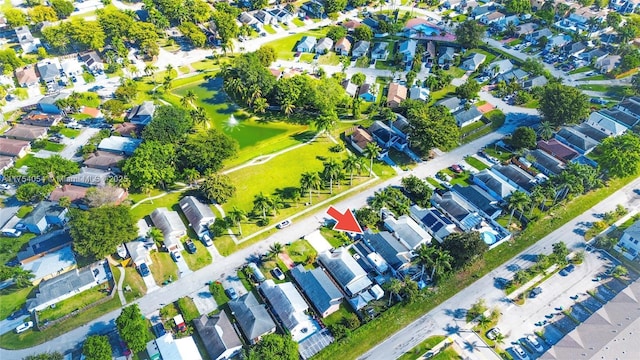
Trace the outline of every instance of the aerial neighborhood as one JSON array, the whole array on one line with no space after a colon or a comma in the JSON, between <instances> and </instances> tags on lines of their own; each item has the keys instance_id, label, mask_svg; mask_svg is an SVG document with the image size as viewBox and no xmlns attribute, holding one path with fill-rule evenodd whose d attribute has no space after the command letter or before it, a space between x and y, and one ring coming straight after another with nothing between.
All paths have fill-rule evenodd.
<instances>
[{"instance_id":1,"label":"aerial neighborhood","mask_svg":"<svg viewBox=\"0 0 640 360\"><path fill-rule=\"evenodd\" d=\"M166 360L283 359L634 359L633 334L640 320L640 19L640 3L630 0L424 0L205 1L201 0L6 0L0 12L0 358L36 360L162 359Z\"/></svg>"}]
</instances>

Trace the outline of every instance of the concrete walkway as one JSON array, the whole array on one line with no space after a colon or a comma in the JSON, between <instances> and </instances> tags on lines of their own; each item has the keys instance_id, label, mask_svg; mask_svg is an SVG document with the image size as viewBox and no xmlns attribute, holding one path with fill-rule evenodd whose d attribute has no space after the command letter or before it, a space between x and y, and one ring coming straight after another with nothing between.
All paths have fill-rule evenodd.
<instances>
[{"instance_id":1,"label":"concrete walkway","mask_svg":"<svg viewBox=\"0 0 640 360\"><path fill-rule=\"evenodd\" d=\"M108 256L107 259L110 265L111 265L117 269L120 273L120 277L117 284L116 283L119 298L122 305L126 305L126 299L124 295L122 286L125 278L125 271L121 264L119 263L114 259L110 256Z\"/></svg>"}]
</instances>

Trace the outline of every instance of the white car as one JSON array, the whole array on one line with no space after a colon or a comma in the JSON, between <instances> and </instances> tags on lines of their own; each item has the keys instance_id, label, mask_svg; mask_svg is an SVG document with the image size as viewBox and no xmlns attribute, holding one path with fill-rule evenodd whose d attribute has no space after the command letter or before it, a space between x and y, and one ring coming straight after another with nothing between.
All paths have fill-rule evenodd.
<instances>
[{"instance_id":1,"label":"white car","mask_svg":"<svg viewBox=\"0 0 640 360\"><path fill-rule=\"evenodd\" d=\"M496 327L491 329L486 333L486 337L491 340L495 340L498 333L499 334L501 332L499 328Z\"/></svg>"},{"instance_id":2,"label":"white car","mask_svg":"<svg viewBox=\"0 0 640 360\"><path fill-rule=\"evenodd\" d=\"M201 240L205 246L209 247L213 245L213 243L211 237L210 238L209 234L206 233L202 235Z\"/></svg>"},{"instance_id":3,"label":"white car","mask_svg":"<svg viewBox=\"0 0 640 360\"><path fill-rule=\"evenodd\" d=\"M2 229L1 233L3 236L10 237L20 237L22 234L22 232L18 230L9 228L11 229Z\"/></svg>"},{"instance_id":4,"label":"white car","mask_svg":"<svg viewBox=\"0 0 640 360\"><path fill-rule=\"evenodd\" d=\"M291 225L292 222L290 220L286 220L276 225L277 230L278 229L282 229L287 227Z\"/></svg>"},{"instance_id":5,"label":"white car","mask_svg":"<svg viewBox=\"0 0 640 360\"><path fill-rule=\"evenodd\" d=\"M177 262L181 259L181 255L179 251L172 251L171 254L171 256L175 262Z\"/></svg>"},{"instance_id":6,"label":"white car","mask_svg":"<svg viewBox=\"0 0 640 360\"><path fill-rule=\"evenodd\" d=\"M530 335L526 338L528 343L537 351L541 353L544 352L544 348L538 339L535 335Z\"/></svg>"},{"instance_id":7,"label":"white car","mask_svg":"<svg viewBox=\"0 0 640 360\"><path fill-rule=\"evenodd\" d=\"M32 321L28 321L16 327L15 332L19 334L32 328L34 324Z\"/></svg>"},{"instance_id":8,"label":"white car","mask_svg":"<svg viewBox=\"0 0 640 360\"><path fill-rule=\"evenodd\" d=\"M520 345L514 345L512 348L513 353L521 360L529 360L529 357Z\"/></svg>"}]
</instances>

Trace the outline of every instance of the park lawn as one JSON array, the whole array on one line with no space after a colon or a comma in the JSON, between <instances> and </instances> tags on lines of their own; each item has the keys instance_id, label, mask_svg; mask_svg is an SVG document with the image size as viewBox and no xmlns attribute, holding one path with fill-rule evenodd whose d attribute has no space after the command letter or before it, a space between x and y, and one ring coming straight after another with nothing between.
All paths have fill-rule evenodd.
<instances>
[{"instance_id":1,"label":"park lawn","mask_svg":"<svg viewBox=\"0 0 640 360\"><path fill-rule=\"evenodd\" d=\"M56 304L54 308L49 307L37 313L41 322L56 320L72 312L77 309L81 311L85 307L108 296L104 290L104 284L87 290L81 293L75 295Z\"/></svg>"},{"instance_id":2,"label":"park lawn","mask_svg":"<svg viewBox=\"0 0 640 360\"><path fill-rule=\"evenodd\" d=\"M178 270L177 266L173 260L168 252L161 252L152 252L150 255L153 263L149 265L149 267L158 286L162 286L164 282L169 280L174 281L178 279Z\"/></svg>"},{"instance_id":3,"label":"park lawn","mask_svg":"<svg viewBox=\"0 0 640 360\"><path fill-rule=\"evenodd\" d=\"M3 319L7 318L11 313L21 308L26 302L26 300L34 287L29 287L21 289L18 289L14 286L8 288L0 290L0 318Z\"/></svg>"},{"instance_id":4,"label":"park lawn","mask_svg":"<svg viewBox=\"0 0 640 360\"><path fill-rule=\"evenodd\" d=\"M468 156L470 157L465 158L465 161L471 166L475 168L480 171L490 168L491 167L476 158L472 156Z\"/></svg>"},{"instance_id":5,"label":"park lawn","mask_svg":"<svg viewBox=\"0 0 640 360\"><path fill-rule=\"evenodd\" d=\"M189 253L187 250L182 251L182 255L189 268L193 271L198 270L212 263L212 257L210 253L202 243L202 242L196 239L192 241L196 247L197 251L193 254Z\"/></svg>"},{"instance_id":6,"label":"park lawn","mask_svg":"<svg viewBox=\"0 0 640 360\"><path fill-rule=\"evenodd\" d=\"M316 29L296 34L279 39L266 43L266 45L272 46L277 52L277 58L284 60L293 60L293 56L295 52L294 48L299 41L305 36L313 36L319 39L325 37L329 27L322 29Z\"/></svg>"},{"instance_id":7,"label":"park lawn","mask_svg":"<svg viewBox=\"0 0 640 360\"><path fill-rule=\"evenodd\" d=\"M20 237L16 238L0 236L0 263L4 264L14 258L17 254L20 249L31 239L36 236L35 234L29 233L23 233ZM28 208L22 207L19 211L23 209L28 209L23 211L24 216L29 212Z\"/></svg>"},{"instance_id":8,"label":"park lawn","mask_svg":"<svg viewBox=\"0 0 640 360\"><path fill-rule=\"evenodd\" d=\"M80 135L81 131L81 130L74 129L63 127L65 128L60 129L59 133L64 136L72 139Z\"/></svg>"},{"instance_id":9,"label":"park lawn","mask_svg":"<svg viewBox=\"0 0 640 360\"><path fill-rule=\"evenodd\" d=\"M126 301L129 303L145 295L147 290L144 281L138 271L132 266L129 266L125 268L125 278L123 281L123 290ZM117 270L113 273L119 273L119 270ZM126 290L131 287L131 291Z\"/></svg>"},{"instance_id":10,"label":"park lawn","mask_svg":"<svg viewBox=\"0 0 640 360\"><path fill-rule=\"evenodd\" d=\"M135 207L130 210L133 218L136 220L141 219L148 215L157 208L162 207L166 207L171 210L176 204L177 206L179 200L183 195L181 191L175 191L167 194L157 199L148 200ZM142 198L147 198L146 194L134 194L137 195L141 195Z\"/></svg>"},{"instance_id":11,"label":"park lawn","mask_svg":"<svg viewBox=\"0 0 640 360\"><path fill-rule=\"evenodd\" d=\"M275 34L276 32L271 25L264 25L263 28L268 34Z\"/></svg>"},{"instance_id":12,"label":"park lawn","mask_svg":"<svg viewBox=\"0 0 640 360\"><path fill-rule=\"evenodd\" d=\"M413 348L408 352L399 357L398 360L416 360L421 358L421 356L438 344L443 341L446 337L442 335L436 335L428 338Z\"/></svg>"},{"instance_id":13,"label":"park lawn","mask_svg":"<svg viewBox=\"0 0 640 360\"><path fill-rule=\"evenodd\" d=\"M120 308L121 304L117 295L112 299L78 314L78 316L71 317L43 331L29 330L19 335L12 331L0 336L0 347L10 350L30 348L34 346L54 339L70 331L88 323L101 316Z\"/></svg>"},{"instance_id":14,"label":"park lawn","mask_svg":"<svg viewBox=\"0 0 640 360\"><path fill-rule=\"evenodd\" d=\"M305 264L311 259L315 259L317 255L317 252L311 245L308 241L301 239L296 241L295 241L290 245L286 247L285 251L296 264Z\"/></svg>"},{"instance_id":15,"label":"park lawn","mask_svg":"<svg viewBox=\"0 0 640 360\"><path fill-rule=\"evenodd\" d=\"M305 26L304 22L298 18L296 17L292 19L293 24L294 24L299 27ZM10 0L5 0L8 1Z\"/></svg>"},{"instance_id":16,"label":"park lawn","mask_svg":"<svg viewBox=\"0 0 640 360\"><path fill-rule=\"evenodd\" d=\"M200 313L197 308L193 300L189 297L183 297L177 300L177 305L184 318L185 322L190 322L194 319L200 317Z\"/></svg>"},{"instance_id":17,"label":"park lawn","mask_svg":"<svg viewBox=\"0 0 640 360\"><path fill-rule=\"evenodd\" d=\"M320 56L318 60L318 64L323 65L338 65L341 63L340 58L337 54L333 52L330 52L326 54L321 56Z\"/></svg>"}]
</instances>

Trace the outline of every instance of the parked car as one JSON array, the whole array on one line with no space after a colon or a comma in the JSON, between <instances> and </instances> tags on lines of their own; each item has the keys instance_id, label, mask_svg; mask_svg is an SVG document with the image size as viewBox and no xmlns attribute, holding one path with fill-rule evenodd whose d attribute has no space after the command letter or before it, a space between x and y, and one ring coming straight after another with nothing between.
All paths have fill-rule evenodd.
<instances>
[{"instance_id":1,"label":"parked car","mask_svg":"<svg viewBox=\"0 0 640 360\"><path fill-rule=\"evenodd\" d=\"M201 237L201 240L205 246L209 247L213 245L212 239L208 233L204 233Z\"/></svg>"},{"instance_id":2,"label":"parked car","mask_svg":"<svg viewBox=\"0 0 640 360\"><path fill-rule=\"evenodd\" d=\"M150 275L150 271L146 263L143 263L138 266L138 270L140 273L142 277L146 277Z\"/></svg>"},{"instance_id":3,"label":"parked car","mask_svg":"<svg viewBox=\"0 0 640 360\"><path fill-rule=\"evenodd\" d=\"M21 236L22 234L23 233L19 230L14 229L10 228L11 229L3 229L2 231L2 235L6 237L14 237L16 238Z\"/></svg>"},{"instance_id":4,"label":"parked car","mask_svg":"<svg viewBox=\"0 0 640 360\"><path fill-rule=\"evenodd\" d=\"M501 332L499 328L496 327L491 329L486 333L486 337L491 340L495 340L498 333L499 334Z\"/></svg>"},{"instance_id":5,"label":"parked car","mask_svg":"<svg viewBox=\"0 0 640 360\"><path fill-rule=\"evenodd\" d=\"M520 345L514 345L512 348L513 353L521 360L528 360L529 358L525 351L524 351Z\"/></svg>"},{"instance_id":6,"label":"parked car","mask_svg":"<svg viewBox=\"0 0 640 360\"><path fill-rule=\"evenodd\" d=\"M530 335L526 337L527 341L534 349L540 353L542 353L544 352L544 348L538 339L535 335Z\"/></svg>"},{"instance_id":7,"label":"parked car","mask_svg":"<svg viewBox=\"0 0 640 360\"><path fill-rule=\"evenodd\" d=\"M463 169L458 165L456 164L454 164L449 167L450 170L458 174L462 173L463 171Z\"/></svg>"},{"instance_id":8,"label":"parked car","mask_svg":"<svg viewBox=\"0 0 640 360\"><path fill-rule=\"evenodd\" d=\"M24 332L32 328L34 324L33 323L32 321L29 321L22 324L15 328L15 332L19 334L20 333Z\"/></svg>"},{"instance_id":9,"label":"parked car","mask_svg":"<svg viewBox=\"0 0 640 360\"><path fill-rule=\"evenodd\" d=\"M590 102L596 104L603 105L607 104L607 101L601 98L591 98Z\"/></svg>"},{"instance_id":10,"label":"parked car","mask_svg":"<svg viewBox=\"0 0 640 360\"><path fill-rule=\"evenodd\" d=\"M538 296L542 291L542 289L541 287L537 287L533 289L532 290L529 295L530 298L534 298Z\"/></svg>"},{"instance_id":11,"label":"parked car","mask_svg":"<svg viewBox=\"0 0 640 360\"><path fill-rule=\"evenodd\" d=\"M277 268L272 269L271 272L272 275L279 280L283 280L285 279L285 275L284 274L280 269L276 267Z\"/></svg>"},{"instance_id":12,"label":"parked car","mask_svg":"<svg viewBox=\"0 0 640 360\"><path fill-rule=\"evenodd\" d=\"M173 251L171 251L171 256L174 261L177 262L181 259L181 255L179 251L175 250Z\"/></svg>"},{"instance_id":13,"label":"parked car","mask_svg":"<svg viewBox=\"0 0 640 360\"><path fill-rule=\"evenodd\" d=\"M14 320L22 316L25 316L29 314L28 310L24 307L14 312L8 316L8 320Z\"/></svg>"},{"instance_id":14,"label":"parked car","mask_svg":"<svg viewBox=\"0 0 640 360\"><path fill-rule=\"evenodd\" d=\"M566 276L575 270L575 265L571 264L561 270L560 273L562 276Z\"/></svg>"},{"instance_id":15,"label":"parked car","mask_svg":"<svg viewBox=\"0 0 640 360\"><path fill-rule=\"evenodd\" d=\"M226 288L225 291L226 295L232 300L236 300L238 297L238 296L234 288L230 287L228 288Z\"/></svg>"},{"instance_id":16,"label":"parked car","mask_svg":"<svg viewBox=\"0 0 640 360\"><path fill-rule=\"evenodd\" d=\"M287 227L290 226L292 222L291 221L287 219L276 225L277 230L278 229L282 229Z\"/></svg>"},{"instance_id":17,"label":"parked car","mask_svg":"<svg viewBox=\"0 0 640 360\"><path fill-rule=\"evenodd\" d=\"M161 337L166 334L166 331L163 324L162 323L158 323L154 325L153 325L152 329L156 337Z\"/></svg>"},{"instance_id":18,"label":"parked car","mask_svg":"<svg viewBox=\"0 0 640 360\"><path fill-rule=\"evenodd\" d=\"M185 246L188 252L192 254L196 253L197 249L195 245L191 239L187 239L185 243Z\"/></svg>"}]
</instances>

